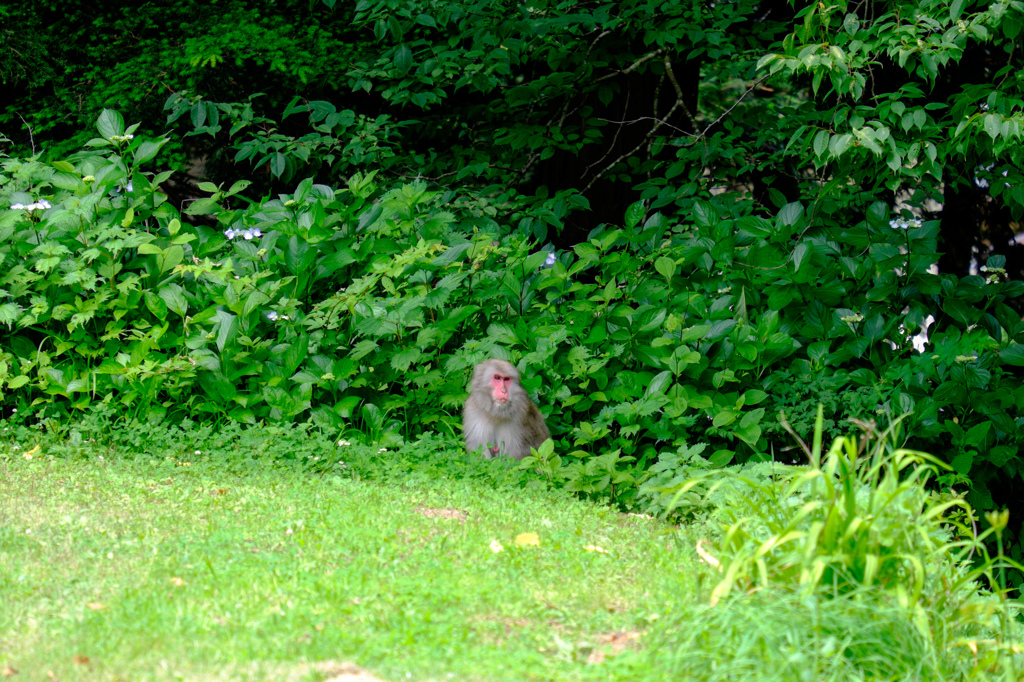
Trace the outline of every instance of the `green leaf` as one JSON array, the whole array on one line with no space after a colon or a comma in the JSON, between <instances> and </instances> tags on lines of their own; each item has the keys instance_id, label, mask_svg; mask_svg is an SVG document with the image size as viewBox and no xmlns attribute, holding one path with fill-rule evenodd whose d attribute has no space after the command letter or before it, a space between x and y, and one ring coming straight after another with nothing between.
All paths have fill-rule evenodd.
<instances>
[{"instance_id":1,"label":"green leaf","mask_svg":"<svg viewBox=\"0 0 1024 682\"><path fill-rule=\"evenodd\" d=\"M188 309L188 303L183 290L179 285L171 283L166 285L160 289L158 293L165 303L167 308L180 316L185 317Z\"/></svg>"},{"instance_id":2,"label":"green leaf","mask_svg":"<svg viewBox=\"0 0 1024 682\"><path fill-rule=\"evenodd\" d=\"M968 451L961 453L952 460L951 465L957 472L965 476L968 476L972 467L975 453Z\"/></svg>"},{"instance_id":3,"label":"green leaf","mask_svg":"<svg viewBox=\"0 0 1024 682\"><path fill-rule=\"evenodd\" d=\"M192 202L184 212L188 215L204 215L216 213L222 210L214 198L207 197L198 199Z\"/></svg>"},{"instance_id":4,"label":"green leaf","mask_svg":"<svg viewBox=\"0 0 1024 682\"><path fill-rule=\"evenodd\" d=\"M862 329L862 334L869 342L873 343L882 339L885 334L885 320L879 313L865 320Z\"/></svg>"},{"instance_id":5,"label":"green leaf","mask_svg":"<svg viewBox=\"0 0 1024 682\"><path fill-rule=\"evenodd\" d=\"M759 423L763 418L766 412L765 408L759 408L745 413L740 422L740 429L748 429Z\"/></svg>"},{"instance_id":6,"label":"green leaf","mask_svg":"<svg viewBox=\"0 0 1024 682\"><path fill-rule=\"evenodd\" d=\"M997 113L990 113L984 117L984 129L992 138L994 140L999 136L1002 119Z\"/></svg>"},{"instance_id":7,"label":"green leaf","mask_svg":"<svg viewBox=\"0 0 1024 682\"><path fill-rule=\"evenodd\" d=\"M192 106L190 110L190 119L194 128L198 128L204 125L206 120L207 110L203 102L198 102Z\"/></svg>"},{"instance_id":8,"label":"green leaf","mask_svg":"<svg viewBox=\"0 0 1024 682\"><path fill-rule=\"evenodd\" d=\"M353 346L348 355L354 360L359 360L361 359L378 348L377 342L369 339L364 339Z\"/></svg>"},{"instance_id":9,"label":"green leaf","mask_svg":"<svg viewBox=\"0 0 1024 682\"><path fill-rule=\"evenodd\" d=\"M233 400L237 394L234 384L229 381L219 372L204 372L198 374L199 385L212 397L227 402Z\"/></svg>"},{"instance_id":10,"label":"green leaf","mask_svg":"<svg viewBox=\"0 0 1024 682\"><path fill-rule=\"evenodd\" d=\"M1013 344L999 351L998 355L1005 363L1015 366L1024 366L1024 344Z\"/></svg>"},{"instance_id":11,"label":"green leaf","mask_svg":"<svg viewBox=\"0 0 1024 682\"><path fill-rule=\"evenodd\" d=\"M802 243L798 244L793 253L794 271L795 272L799 271L801 265L804 259L810 252L810 245L803 241Z\"/></svg>"},{"instance_id":12,"label":"green leaf","mask_svg":"<svg viewBox=\"0 0 1024 682\"><path fill-rule=\"evenodd\" d=\"M754 405L758 404L767 398L768 394L764 391L759 389L749 389L743 393L744 404L749 405Z\"/></svg>"},{"instance_id":13,"label":"green leaf","mask_svg":"<svg viewBox=\"0 0 1024 682\"><path fill-rule=\"evenodd\" d=\"M309 338L303 334L294 342L289 346L283 357L284 366L288 374L294 373L306 358L308 354Z\"/></svg>"},{"instance_id":14,"label":"green leaf","mask_svg":"<svg viewBox=\"0 0 1024 682\"><path fill-rule=\"evenodd\" d=\"M664 370L655 376L645 390L644 397L649 398L655 396L664 394L668 389L672 382L672 373Z\"/></svg>"},{"instance_id":15,"label":"green leaf","mask_svg":"<svg viewBox=\"0 0 1024 682\"><path fill-rule=\"evenodd\" d=\"M252 184L251 181L245 180L239 180L234 182L231 187L225 195L226 196L232 196L246 189Z\"/></svg>"},{"instance_id":16,"label":"green leaf","mask_svg":"<svg viewBox=\"0 0 1024 682\"><path fill-rule=\"evenodd\" d=\"M735 452L727 449L721 449L712 454L708 460L711 465L716 468L721 468L726 466L731 462L735 455Z\"/></svg>"},{"instance_id":17,"label":"green leaf","mask_svg":"<svg viewBox=\"0 0 1024 682\"><path fill-rule=\"evenodd\" d=\"M144 295L146 306L155 317L162 322L166 320L168 309L167 305L161 297L151 291L146 291Z\"/></svg>"},{"instance_id":18,"label":"green leaf","mask_svg":"<svg viewBox=\"0 0 1024 682\"><path fill-rule=\"evenodd\" d=\"M237 316L225 310L218 310L213 318L217 321L217 332L216 343L219 351L223 352L224 348L234 339L238 332L239 324Z\"/></svg>"},{"instance_id":19,"label":"green leaf","mask_svg":"<svg viewBox=\"0 0 1024 682\"><path fill-rule=\"evenodd\" d=\"M701 201L695 204L692 211L692 215L695 220L696 224L702 227L710 227L718 222L718 212L709 204Z\"/></svg>"},{"instance_id":20,"label":"green leaf","mask_svg":"<svg viewBox=\"0 0 1024 682\"><path fill-rule=\"evenodd\" d=\"M0 324L10 327L22 313L24 308L16 303L5 303L0 306Z\"/></svg>"},{"instance_id":21,"label":"green leaf","mask_svg":"<svg viewBox=\"0 0 1024 682\"><path fill-rule=\"evenodd\" d=\"M713 426L718 427L726 426L734 422L738 414L730 410L722 410L715 415L713 419Z\"/></svg>"},{"instance_id":22,"label":"green leaf","mask_svg":"<svg viewBox=\"0 0 1024 682\"><path fill-rule=\"evenodd\" d=\"M668 280L672 278L675 268L675 261L669 257L662 256L657 259L654 264L656 271Z\"/></svg>"},{"instance_id":23,"label":"green leaf","mask_svg":"<svg viewBox=\"0 0 1024 682\"><path fill-rule=\"evenodd\" d=\"M946 297L943 302L942 307L943 311L953 319L961 328L965 328L974 322L978 312L971 306L962 300L957 298Z\"/></svg>"},{"instance_id":24,"label":"green leaf","mask_svg":"<svg viewBox=\"0 0 1024 682\"><path fill-rule=\"evenodd\" d=\"M134 156L134 163L137 165L150 160L155 157L163 145L169 141L167 137L156 142L148 141L143 142L139 147L135 149Z\"/></svg>"},{"instance_id":25,"label":"green leaf","mask_svg":"<svg viewBox=\"0 0 1024 682\"><path fill-rule=\"evenodd\" d=\"M962 384L952 381L946 381L938 386L932 395L936 403L943 404L949 403L953 404L965 402L967 398L967 390Z\"/></svg>"},{"instance_id":26,"label":"green leaf","mask_svg":"<svg viewBox=\"0 0 1024 682\"><path fill-rule=\"evenodd\" d=\"M159 270L161 274L170 270L182 262L184 258L184 251L182 247L178 245L172 245L156 257Z\"/></svg>"},{"instance_id":27,"label":"green leaf","mask_svg":"<svg viewBox=\"0 0 1024 682\"><path fill-rule=\"evenodd\" d=\"M82 180L79 175L71 173L58 171L53 174L50 181L53 185L62 189L73 191L77 189L82 184Z\"/></svg>"},{"instance_id":28,"label":"green leaf","mask_svg":"<svg viewBox=\"0 0 1024 682\"><path fill-rule=\"evenodd\" d=\"M391 359L391 367L397 371L403 373L407 372L412 365L420 361L423 355L419 348L415 347L408 347L394 354Z\"/></svg>"},{"instance_id":29,"label":"green leaf","mask_svg":"<svg viewBox=\"0 0 1024 682\"><path fill-rule=\"evenodd\" d=\"M638 225L643 218L646 209L643 201L639 201L630 205L625 212L625 226L631 229Z\"/></svg>"},{"instance_id":30,"label":"green leaf","mask_svg":"<svg viewBox=\"0 0 1024 682\"><path fill-rule=\"evenodd\" d=\"M854 36L860 28L860 23L859 18L853 13L845 15L843 23L844 30L851 36Z\"/></svg>"},{"instance_id":31,"label":"green leaf","mask_svg":"<svg viewBox=\"0 0 1024 682\"><path fill-rule=\"evenodd\" d=\"M402 44L398 49L395 55L394 62L396 70L398 76L404 76L410 71L413 65L413 57L411 51L407 44Z\"/></svg>"},{"instance_id":32,"label":"green leaf","mask_svg":"<svg viewBox=\"0 0 1024 682\"><path fill-rule=\"evenodd\" d=\"M950 21L955 22L959 19L962 12L965 0L953 0L949 11Z\"/></svg>"},{"instance_id":33,"label":"green leaf","mask_svg":"<svg viewBox=\"0 0 1024 682\"><path fill-rule=\"evenodd\" d=\"M790 227L796 225L802 216L804 211L803 205L798 202L792 202L783 207L778 216L778 224L784 226Z\"/></svg>"},{"instance_id":34,"label":"green leaf","mask_svg":"<svg viewBox=\"0 0 1024 682\"><path fill-rule=\"evenodd\" d=\"M267 304L271 300L269 296L262 291L256 290L252 290L246 298L242 311L242 316L247 319L251 313Z\"/></svg>"},{"instance_id":35,"label":"green leaf","mask_svg":"<svg viewBox=\"0 0 1024 682\"><path fill-rule=\"evenodd\" d=\"M741 425L740 427L734 430L735 435L752 447L754 447L761 436L762 430L759 425L751 425L745 427Z\"/></svg>"},{"instance_id":36,"label":"green leaf","mask_svg":"<svg viewBox=\"0 0 1024 682\"><path fill-rule=\"evenodd\" d=\"M270 169L274 177L281 177L287 167L287 160L283 153L277 152L270 157L269 164Z\"/></svg>"},{"instance_id":37,"label":"green leaf","mask_svg":"<svg viewBox=\"0 0 1024 682\"><path fill-rule=\"evenodd\" d=\"M820 158L828 148L829 137L828 132L824 130L820 130L815 136L813 144L814 155Z\"/></svg>"},{"instance_id":38,"label":"green leaf","mask_svg":"<svg viewBox=\"0 0 1024 682\"><path fill-rule=\"evenodd\" d=\"M981 442L988 434L992 426L992 421L983 421L970 428L965 435L965 443L972 446L977 446L981 444Z\"/></svg>"},{"instance_id":39,"label":"green leaf","mask_svg":"<svg viewBox=\"0 0 1024 682\"><path fill-rule=\"evenodd\" d=\"M97 130L104 139L109 140L115 136L119 136L124 134L124 120L120 113L116 111L108 109L104 109L101 113L96 124Z\"/></svg>"}]
</instances>

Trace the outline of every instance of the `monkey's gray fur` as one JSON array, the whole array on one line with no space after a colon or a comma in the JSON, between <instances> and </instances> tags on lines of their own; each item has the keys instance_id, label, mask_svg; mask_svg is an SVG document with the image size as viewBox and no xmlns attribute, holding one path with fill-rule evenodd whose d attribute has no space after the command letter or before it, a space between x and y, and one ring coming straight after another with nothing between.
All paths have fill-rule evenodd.
<instances>
[{"instance_id":1,"label":"monkey's gray fur","mask_svg":"<svg viewBox=\"0 0 1024 682\"><path fill-rule=\"evenodd\" d=\"M484 456L488 459L498 456L508 456L518 460L530 455L531 448L537 448L550 436L542 415L521 386L519 373L513 365L503 360L490 359L475 366L470 389L470 395L464 404L463 421L463 433L467 451L473 452L482 447ZM497 374L512 378L508 389L509 399L503 404L495 400L489 383L490 377Z\"/></svg>"}]
</instances>

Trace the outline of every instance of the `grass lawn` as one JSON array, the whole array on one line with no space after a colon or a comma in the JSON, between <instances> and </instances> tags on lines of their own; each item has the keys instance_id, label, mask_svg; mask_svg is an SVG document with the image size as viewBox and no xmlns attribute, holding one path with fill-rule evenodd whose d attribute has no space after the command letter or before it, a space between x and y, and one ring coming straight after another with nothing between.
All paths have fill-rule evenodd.
<instances>
[{"instance_id":1,"label":"grass lawn","mask_svg":"<svg viewBox=\"0 0 1024 682\"><path fill-rule=\"evenodd\" d=\"M551 680L608 679L612 660L645 648L645 635L656 620L694 603L701 568L690 541L654 519L625 515L545 489L501 488L483 481L419 477L376 482L313 475L284 465L225 466L196 459L56 458L43 450L0 453L0 677L25 680L358 680L349 663L385 680Z\"/></svg>"}]
</instances>

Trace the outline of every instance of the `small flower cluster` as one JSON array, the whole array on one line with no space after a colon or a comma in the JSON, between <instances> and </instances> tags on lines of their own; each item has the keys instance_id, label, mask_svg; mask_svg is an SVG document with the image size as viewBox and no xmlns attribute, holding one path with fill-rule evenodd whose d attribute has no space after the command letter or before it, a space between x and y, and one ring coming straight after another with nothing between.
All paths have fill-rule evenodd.
<instances>
[{"instance_id":1,"label":"small flower cluster","mask_svg":"<svg viewBox=\"0 0 1024 682\"><path fill-rule=\"evenodd\" d=\"M44 199L42 199L37 202L26 205L25 204L17 203L11 204L10 208L13 210L24 210L28 211L48 209L52 208L50 202Z\"/></svg>"},{"instance_id":2,"label":"small flower cluster","mask_svg":"<svg viewBox=\"0 0 1024 682\"><path fill-rule=\"evenodd\" d=\"M915 219L907 220L899 219L894 219L889 221L890 227L894 229L900 229L917 228L921 227L921 219Z\"/></svg>"},{"instance_id":3,"label":"small flower cluster","mask_svg":"<svg viewBox=\"0 0 1024 682\"><path fill-rule=\"evenodd\" d=\"M264 314L268 320L272 321L283 320L288 320L291 318L287 315L282 315L274 311L269 311Z\"/></svg>"},{"instance_id":4,"label":"small flower cluster","mask_svg":"<svg viewBox=\"0 0 1024 682\"><path fill-rule=\"evenodd\" d=\"M115 135L111 136L110 140L117 143L126 142L132 140L135 136L132 134L126 134L124 135Z\"/></svg>"},{"instance_id":5,"label":"small flower cluster","mask_svg":"<svg viewBox=\"0 0 1024 682\"><path fill-rule=\"evenodd\" d=\"M224 232L225 236L230 240L232 240L237 236L241 236L246 240L251 240L262 236L262 232L257 228L247 228L243 230L237 230L230 228Z\"/></svg>"}]
</instances>

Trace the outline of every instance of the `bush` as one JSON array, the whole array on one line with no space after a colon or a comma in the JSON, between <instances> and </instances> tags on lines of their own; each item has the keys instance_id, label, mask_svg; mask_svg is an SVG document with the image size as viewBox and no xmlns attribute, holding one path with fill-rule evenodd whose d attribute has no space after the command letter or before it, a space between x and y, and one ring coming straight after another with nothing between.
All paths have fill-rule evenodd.
<instances>
[{"instance_id":1,"label":"bush","mask_svg":"<svg viewBox=\"0 0 1024 682\"><path fill-rule=\"evenodd\" d=\"M972 510L960 497L937 496L926 487L940 463L928 454L892 447L892 432L865 431L863 439L841 438L822 456L823 416L819 410L814 445L806 451L810 465L777 468L769 475L762 463L739 470L700 472L688 481L663 484L659 490L664 508L689 507L704 515L715 539L699 541L696 552L716 571L708 606L686 614L675 614L658 628L656 651L672 650L670 669L698 680L724 680L749 675L779 680L828 679L1013 679L1024 663L1021 646L1024 635L1015 617L1019 609L1005 598L1004 569L1022 567L1002 554L1001 538L1007 524L1008 512L988 514L989 528L978 536ZM999 538L997 555L987 553L985 541Z\"/></svg>"},{"instance_id":2,"label":"bush","mask_svg":"<svg viewBox=\"0 0 1024 682\"><path fill-rule=\"evenodd\" d=\"M893 279L911 256L917 265L936 262L937 225L921 223L894 228L882 203L853 225L830 223L811 233L802 204L785 204L771 220L710 203L696 204L690 221L678 223L635 203L620 226L604 225L570 251L534 247L526 221L513 230L494 221L502 201L428 190L426 183L384 184L373 173L352 175L341 190L302 179L291 193L256 200L244 196L249 183L199 184L207 195L179 211L159 188L169 175L142 171L168 140L137 137L116 112L104 111L89 147L61 162L6 159L0 179L0 257L4 265L0 319L0 404L55 419L98 402L120 406L131 419L307 423L332 434L358 433L383 446L430 431L457 435L469 368L489 355L510 359L525 369L525 386L542 410L560 447L532 463L570 490L631 508L652 464L664 460L657 474L669 477L673 452L700 445L708 467L792 458L776 444L779 410L796 429L807 429L814 399L829 404L833 432L844 418L873 416L884 425L906 413L907 431L953 466L942 483L972 482L971 501L983 510L995 508L1001 472L1014 464L1024 433L1016 408L1024 396L1017 365L1024 363L1024 324L1009 305L1024 292L1024 283L1004 281L1001 256L988 259L988 277L937 275L916 267ZM910 342L917 321L938 313L927 353L917 353ZM789 259L794 271L781 279L774 264Z\"/></svg>"}]
</instances>

